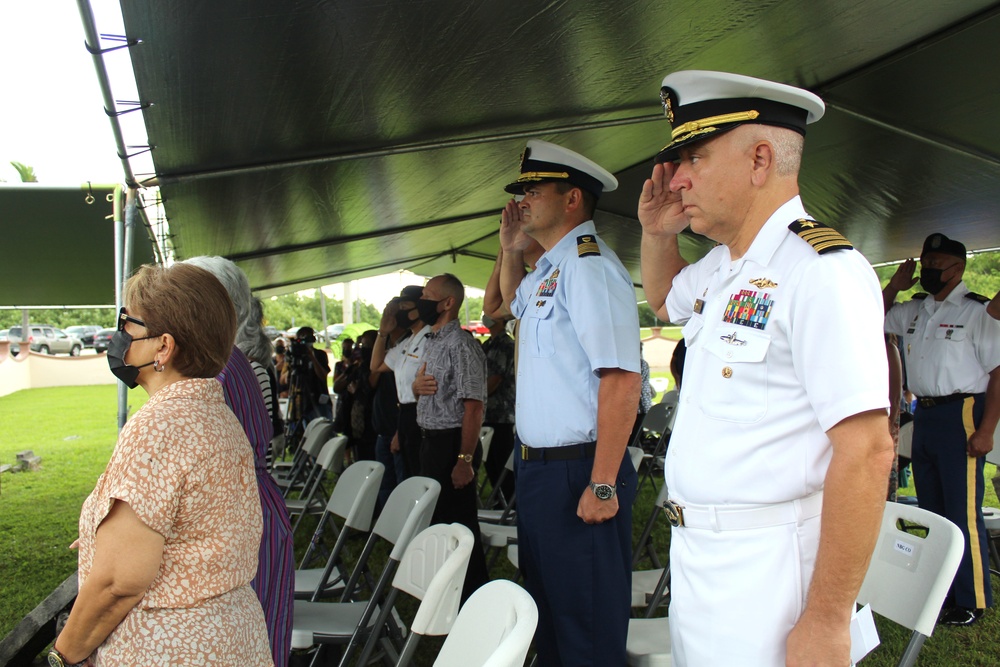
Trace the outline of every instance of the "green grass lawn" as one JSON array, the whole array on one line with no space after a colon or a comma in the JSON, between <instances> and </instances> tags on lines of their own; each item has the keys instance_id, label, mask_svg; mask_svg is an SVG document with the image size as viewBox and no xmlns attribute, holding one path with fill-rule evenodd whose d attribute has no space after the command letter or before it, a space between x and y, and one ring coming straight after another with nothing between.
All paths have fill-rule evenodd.
<instances>
[{"instance_id":1,"label":"green grass lawn","mask_svg":"<svg viewBox=\"0 0 1000 667\"><path fill-rule=\"evenodd\" d=\"M41 471L0 475L0 637L6 634L76 568L76 555L66 547L75 539L79 509L106 465L116 439L116 389L113 385L21 391L0 400L0 463L13 463L16 452L30 449L43 458ZM1000 612L992 611L978 625L968 629L938 628L922 649L919 664L926 667L993 666L1000 662ZM882 643L862 664L870 667L895 666L910 634L876 616ZM634 536L640 535L656 493L647 482L635 507ZM422 643L414 665L430 665L441 640L429 639ZM657 550L665 558L669 541L669 531L662 519L653 535ZM987 497L985 505L1000 507L990 481L997 469L987 464ZM139 388L129 393L130 411L134 413L146 400L146 394ZM312 524L305 524L296 541L296 554L301 557ZM513 569L502 557L493 576L511 578ZM410 618L415 606L406 605L403 618ZM997 577L993 577L994 596L999 595ZM900 492L913 494L913 486Z\"/></svg>"}]
</instances>

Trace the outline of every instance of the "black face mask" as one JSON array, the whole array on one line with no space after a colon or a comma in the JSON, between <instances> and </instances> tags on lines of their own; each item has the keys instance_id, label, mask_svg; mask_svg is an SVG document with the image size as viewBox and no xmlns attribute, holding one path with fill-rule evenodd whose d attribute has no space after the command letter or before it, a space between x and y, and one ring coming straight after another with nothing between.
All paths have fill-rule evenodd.
<instances>
[{"instance_id":1,"label":"black face mask","mask_svg":"<svg viewBox=\"0 0 1000 667\"><path fill-rule=\"evenodd\" d=\"M406 329L413 325L414 322L419 321L416 319L411 319L410 316L412 309L407 310L398 310L395 314L395 320L398 327L402 329Z\"/></svg>"},{"instance_id":2,"label":"black face mask","mask_svg":"<svg viewBox=\"0 0 1000 667\"><path fill-rule=\"evenodd\" d=\"M154 361L138 366L133 366L126 363L124 358L134 340L143 340L157 337L155 336L148 336L135 339L125 330L118 330L113 335L108 345L107 356L109 367L112 373L131 390L138 385L137 380L140 369L146 366L152 365Z\"/></svg>"},{"instance_id":3,"label":"black face mask","mask_svg":"<svg viewBox=\"0 0 1000 667\"><path fill-rule=\"evenodd\" d=\"M431 300L422 298L418 300L416 306L420 319L427 324L433 326L439 318L440 313L436 310L440 301Z\"/></svg>"},{"instance_id":4,"label":"black face mask","mask_svg":"<svg viewBox=\"0 0 1000 667\"><path fill-rule=\"evenodd\" d=\"M920 285L925 291L932 295L936 295L944 289L946 285L942 278L943 269L928 268L922 267L920 275Z\"/></svg>"}]
</instances>

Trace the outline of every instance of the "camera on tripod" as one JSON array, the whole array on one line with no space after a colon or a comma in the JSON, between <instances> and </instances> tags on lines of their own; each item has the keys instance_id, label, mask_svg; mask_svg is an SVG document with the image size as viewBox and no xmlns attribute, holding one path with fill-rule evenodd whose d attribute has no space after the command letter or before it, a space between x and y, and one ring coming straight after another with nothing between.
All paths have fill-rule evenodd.
<instances>
[{"instance_id":1,"label":"camera on tripod","mask_svg":"<svg viewBox=\"0 0 1000 667\"><path fill-rule=\"evenodd\" d=\"M309 356L309 349L310 343L302 340L294 339L290 343L288 350L289 365L293 368L299 368L303 367L310 361Z\"/></svg>"}]
</instances>

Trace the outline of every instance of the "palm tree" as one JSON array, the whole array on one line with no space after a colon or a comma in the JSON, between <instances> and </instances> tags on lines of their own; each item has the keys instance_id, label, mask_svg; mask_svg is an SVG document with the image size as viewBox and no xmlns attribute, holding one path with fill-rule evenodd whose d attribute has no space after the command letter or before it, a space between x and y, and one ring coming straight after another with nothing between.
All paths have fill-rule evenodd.
<instances>
[{"instance_id":1,"label":"palm tree","mask_svg":"<svg viewBox=\"0 0 1000 667\"><path fill-rule=\"evenodd\" d=\"M18 172L22 182L38 182L38 180L33 167L15 161L9 162Z\"/></svg>"}]
</instances>

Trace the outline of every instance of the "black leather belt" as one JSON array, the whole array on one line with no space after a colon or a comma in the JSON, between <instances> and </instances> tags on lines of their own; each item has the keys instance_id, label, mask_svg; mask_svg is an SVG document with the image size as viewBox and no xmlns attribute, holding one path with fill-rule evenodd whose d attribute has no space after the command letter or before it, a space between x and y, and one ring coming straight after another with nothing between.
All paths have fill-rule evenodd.
<instances>
[{"instance_id":1,"label":"black leather belt","mask_svg":"<svg viewBox=\"0 0 1000 667\"><path fill-rule=\"evenodd\" d=\"M596 441L548 448L536 448L521 444L521 460L526 461L554 461L573 460L593 457L596 450Z\"/></svg>"},{"instance_id":2,"label":"black leather belt","mask_svg":"<svg viewBox=\"0 0 1000 667\"><path fill-rule=\"evenodd\" d=\"M945 396L935 397L917 397L918 405L923 408L929 408L957 401L963 400L966 398L974 396L974 394L968 393L956 393Z\"/></svg>"}]
</instances>

